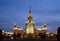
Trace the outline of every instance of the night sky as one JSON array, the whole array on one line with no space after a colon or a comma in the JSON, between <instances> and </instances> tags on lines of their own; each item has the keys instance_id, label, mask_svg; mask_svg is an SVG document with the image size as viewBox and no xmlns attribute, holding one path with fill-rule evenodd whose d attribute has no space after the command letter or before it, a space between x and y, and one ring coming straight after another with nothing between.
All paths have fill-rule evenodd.
<instances>
[{"instance_id":1,"label":"night sky","mask_svg":"<svg viewBox=\"0 0 60 41\"><path fill-rule=\"evenodd\" d=\"M35 27L36 27L43 26L41 25L45 22L47 26L48 31L56 31L58 27L59 25L60 27L60 0L0 0L0 29L7 31L13 31L14 23L17 23L19 26L19 28L24 28L25 27L25 23L27 20L28 13L29 11L29 7L31 4L31 8L34 22L35 22ZM41 28L42 27L40 27L40 28Z\"/></svg>"}]
</instances>

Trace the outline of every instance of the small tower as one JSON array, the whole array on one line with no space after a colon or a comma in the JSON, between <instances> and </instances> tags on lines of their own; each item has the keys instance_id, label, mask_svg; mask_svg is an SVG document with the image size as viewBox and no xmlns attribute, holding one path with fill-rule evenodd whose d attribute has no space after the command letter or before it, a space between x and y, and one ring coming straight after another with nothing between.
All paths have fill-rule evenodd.
<instances>
[{"instance_id":1,"label":"small tower","mask_svg":"<svg viewBox=\"0 0 60 41\"><path fill-rule=\"evenodd\" d=\"M18 26L15 22L14 24L14 26L13 30L18 30Z\"/></svg>"},{"instance_id":2,"label":"small tower","mask_svg":"<svg viewBox=\"0 0 60 41\"><path fill-rule=\"evenodd\" d=\"M46 24L45 22L42 26L42 31L40 31L44 34L45 32L45 35L47 31Z\"/></svg>"},{"instance_id":3,"label":"small tower","mask_svg":"<svg viewBox=\"0 0 60 41\"><path fill-rule=\"evenodd\" d=\"M13 30L15 34L18 34L18 26L15 22L14 25L14 26Z\"/></svg>"},{"instance_id":4,"label":"small tower","mask_svg":"<svg viewBox=\"0 0 60 41\"><path fill-rule=\"evenodd\" d=\"M47 30L46 25L46 24L45 22L42 26L42 30Z\"/></svg>"}]
</instances>

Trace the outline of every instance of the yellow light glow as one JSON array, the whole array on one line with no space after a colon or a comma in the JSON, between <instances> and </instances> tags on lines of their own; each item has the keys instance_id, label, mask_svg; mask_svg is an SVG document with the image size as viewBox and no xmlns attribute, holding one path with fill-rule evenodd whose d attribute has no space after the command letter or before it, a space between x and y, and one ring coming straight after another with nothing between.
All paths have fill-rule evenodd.
<instances>
[{"instance_id":1,"label":"yellow light glow","mask_svg":"<svg viewBox=\"0 0 60 41\"><path fill-rule=\"evenodd\" d=\"M47 28L42 28L42 30L47 30Z\"/></svg>"},{"instance_id":2,"label":"yellow light glow","mask_svg":"<svg viewBox=\"0 0 60 41\"><path fill-rule=\"evenodd\" d=\"M31 12L28 16L28 17L32 16Z\"/></svg>"},{"instance_id":3,"label":"yellow light glow","mask_svg":"<svg viewBox=\"0 0 60 41\"><path fill-rule=\"evenodd\" d=\"M29 33L34 33L34 30L33 25L29 24L28 23L26 30L27 35Z\"/></svg>"},{"instance_id":4,"label":"yellow light glow","mask_svg":"<svg viewBox=\"0 0 60 41\"><path fill-rule=\"evenodd\" d=\"M18 30L18 28L13 28L14 30Z\"/></svg>"}]
</instances>

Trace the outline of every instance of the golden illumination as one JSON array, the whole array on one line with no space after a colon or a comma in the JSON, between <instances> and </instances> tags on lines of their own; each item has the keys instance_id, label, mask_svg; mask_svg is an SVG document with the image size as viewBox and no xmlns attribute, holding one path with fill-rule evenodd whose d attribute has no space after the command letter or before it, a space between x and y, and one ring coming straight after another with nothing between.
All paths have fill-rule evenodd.
<instances>
[{"instance_id":1,"label":"golden illumination","mask_svg":"<svg viewBox=\"0 0 60 41\"><path fill-rule=\"evenodd\" d=\"M28 17L32 17L32 14L29 14Z\"/></svg>"},{"instance_id":2,"label":"golden illumination","mask_svg":"<svg viewBox=\"0 0 60 41\"><path fill-rule=\"evenodd\" d=\"M34 29L33 26L34 25L28 24L26 29L26 33L34 33Z\"/></svg>"},{"instance_id":3,"label":"golden illumination","mask_svg":"<svg viewBox=\"0 0 60 41\"><path fill-rule=\"evenodd\" d=\"M13 28L14 30L18 30L18 28Z\"/></svg>"},{"instance_id":4,"label":"golden illumination","mask_svg":"<svg viewBox=\"0 0 60 41\"><path fill-rule=\"evenodd\" d=\"M42 30L46 30L46 28L42 28Z\"/></svg>"},{"instance_id":5,"label":"golden illumination","mask_svg":"<svg viewBox=\"0 0 60 41\"><path fill-rule=\"evenodd\" d=\"M32 33L34 33L34 21L32 19L32 15L31 10L29 10L28 19L28 21L26 23L26 32L27 34Z\"/></svg>"}]
</instances>

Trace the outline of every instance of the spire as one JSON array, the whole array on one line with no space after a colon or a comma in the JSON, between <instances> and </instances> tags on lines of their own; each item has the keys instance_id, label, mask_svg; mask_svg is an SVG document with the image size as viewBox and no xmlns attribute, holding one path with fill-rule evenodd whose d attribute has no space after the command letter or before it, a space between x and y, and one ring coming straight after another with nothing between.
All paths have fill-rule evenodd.
<instances>
[{"instance_id":1,"label":"spire","mask_svg":"<svg viewBox=\"0 0 60 41\"><path fill-rule=\"evenodd\" d=\"M31 12L31 5L29 8L29 15Z\"/></svg>"},{"instance_id":2,"label":"spire","mask_svg":"<svg viewBox=\"0 0 60 41\"><path fill-rule=\"evenodd\" d=\"M31 6L30 5L29 10L28 19L30 23L32 19L32 17Z\"/></svg>"},{"instance_id":3,"label":"spire","mask_svg":"<svg viewBox=\"0 0 60 41\"><path fill-rule=\"evenodd\" d=\"M28 17L32 17L31 6L29 8L29 12Z\"/></svg>"}]
</instances>

